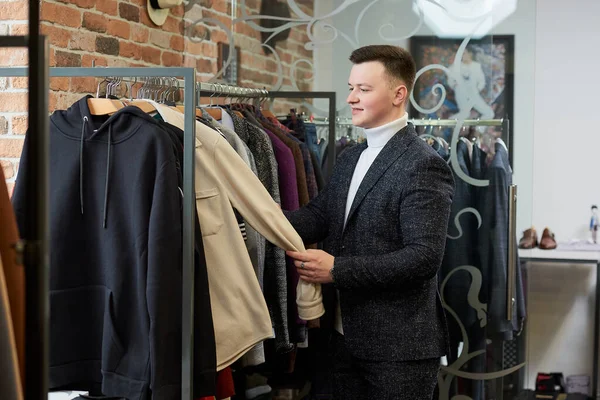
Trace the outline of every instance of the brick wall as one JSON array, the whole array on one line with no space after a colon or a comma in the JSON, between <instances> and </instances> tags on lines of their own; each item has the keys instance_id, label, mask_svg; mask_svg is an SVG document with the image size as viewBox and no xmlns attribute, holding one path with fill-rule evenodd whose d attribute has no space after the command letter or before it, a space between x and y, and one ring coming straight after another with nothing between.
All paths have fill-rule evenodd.
<instances>
[{"instance_id":1,"label":"brick wall","mask_svg":"<svg viewBox=\"0 0 600 400\"><path fill-rule=\"evenodd\" d=\"M146 0L41 0L41 30L48 38L50 45L49 66L74 66L91 67L93 62L98 66L184 66L197 68L199 80L208 81L218 72L218 42L228 42L226 31L214 24L192 24L202 18L216 19L232 30L235 44L241 48L241 55L238 84L247 87L271 88L278 81L275 55L265 55L260 46L260 33L245 23L232 24L231 0L195 0L187 13L183 5L172 10L165 24L159 28L151 22L146 10ZM4 170L11 194L18 167L18 162L27 125L27 78L0 78L0 163ZM67 108L85 93L95 93L99 79L83 78L51 78L50 83L49 105L50 111ZM291 90L290 67L296 60L303 59L312 60L312 52L305 49L304 44L308 39L305 25L292 29L286 42L278 42L276 49L282 61L284 90ZM23 0L0 0L0 35L21 35L27 33L28 2ZM27 66L26 49L0 49L0 66ZM299 90L310 90L312 73L306 63L299 63L294 79ZM284 113L299 103L292 101L278 101L273 105L275 113ZM246 0L247 14L259 14L260 0ZM305 13L312 14L314 0L304 0L299 4ZM240 4L234 15L241 16ZM199 38L206 38L199 44Z\"/></svg>"}]
</instances>

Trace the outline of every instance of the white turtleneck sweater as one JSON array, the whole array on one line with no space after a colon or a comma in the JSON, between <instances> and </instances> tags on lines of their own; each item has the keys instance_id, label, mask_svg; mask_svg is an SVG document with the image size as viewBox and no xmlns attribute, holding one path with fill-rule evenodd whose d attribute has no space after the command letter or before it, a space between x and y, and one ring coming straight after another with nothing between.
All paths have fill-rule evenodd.
<instances>
[{"instance_id":1,"label":"white turtleneck sweater","mask_svg":"<svg viewBox=\"0 0 600 400\"><path fill-rule=\"evenodd\" d=\"M408 119L408 115L406 112L403 117L381 126L374 128L364 129L368 147L362 152L354 170L348 193L345 212L345 224L346 222L353 202L359 188L367 172L377 157L384 147L393 136L407 125ZM338 296L334 328L341 334L343 334L343 330L341 314L341 309L339 303L339 291Z\"/></svg>"}]
</instances>

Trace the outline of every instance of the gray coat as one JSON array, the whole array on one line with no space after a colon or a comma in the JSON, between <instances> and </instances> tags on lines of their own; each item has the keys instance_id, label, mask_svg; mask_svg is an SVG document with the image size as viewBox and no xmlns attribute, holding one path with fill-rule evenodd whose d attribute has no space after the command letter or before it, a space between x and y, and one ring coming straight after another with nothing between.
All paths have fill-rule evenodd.
<instances>
[{"instance_id":1,"label":"gray coat","mask_svg":"<svg viewBox=\"0 0 600 400\"><path fill-rule=\"evenodd\" d=\"M337 161L330 182L322 193L307 206L295 212L286 213L292 224L306 243L324 242L324 250L335 256L334 285L322 285L326 312L321 327L332 331L335 301L334 287L339 290L345 338L349 351L358 358L373 360L415 360L439 357L445 354L448 347L446 322L438 292L437 274L443 257L449 215L453 192L453 179L448 164L430 147L418 138L413 125L409 124L392 138L377 157L364 178L357 192L344 229L345 204L354 169L366 144L358 145L346 151Z\"/></svg>"}]
</instances>

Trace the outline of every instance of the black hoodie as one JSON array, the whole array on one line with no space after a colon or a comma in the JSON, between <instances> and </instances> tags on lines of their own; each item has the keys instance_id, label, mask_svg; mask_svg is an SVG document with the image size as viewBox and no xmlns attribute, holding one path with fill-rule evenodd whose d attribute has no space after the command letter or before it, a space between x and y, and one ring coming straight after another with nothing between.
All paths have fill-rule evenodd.
<instances>
[{"instance_id":1,"label":"black hoodie","mask_svg":"<svg viewBox=\"0 0 600 400\"><path fill-rule=\"evenodd\" d=\"M181 314L182 258L181 193L178 187L177 159L173 141L156 120L135 107L126 107L108 118L91 115L85 97L66 110L54 112L50 121L50 336L50 387L55 388L80 382L101 383L103 395L136 399L174 399L181 396ZM28 159L25 145L13 197L13 202L22 236L27 237L23 222L28 211L25 206Z\"/></svg>"}]
</instances>

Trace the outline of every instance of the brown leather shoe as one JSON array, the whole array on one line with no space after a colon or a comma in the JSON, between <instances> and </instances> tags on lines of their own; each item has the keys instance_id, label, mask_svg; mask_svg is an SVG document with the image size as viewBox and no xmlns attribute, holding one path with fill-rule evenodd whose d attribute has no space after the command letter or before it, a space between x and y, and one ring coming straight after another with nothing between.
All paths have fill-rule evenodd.
<instances>
[{"instance_id":1,"label":"brown leather shoe","mask_svg":"<svg viewBox=\"0 0 600 400\"><path fill-rule=\"evenodd\" d=\"M549 250L556 249L557 245L555 238L554 233L551 232L549 228L545 228L542 235L539 246L540 249Z\"/></svg>"},{"instance_id":2,"label":"brown leather shoe","mask_svg":"<svg viewBox=\"0 0 600 400\"><path fill-rule=\"evenodd\" d=\"M518 247L522 249L531 249L538 246L538 242L537 233L534 227L533 227L523 232L523 237L520 239Z\"/></svg>"}]
</instances>

